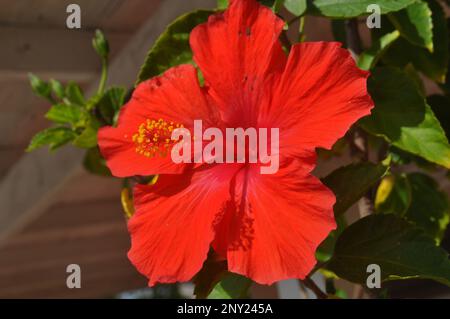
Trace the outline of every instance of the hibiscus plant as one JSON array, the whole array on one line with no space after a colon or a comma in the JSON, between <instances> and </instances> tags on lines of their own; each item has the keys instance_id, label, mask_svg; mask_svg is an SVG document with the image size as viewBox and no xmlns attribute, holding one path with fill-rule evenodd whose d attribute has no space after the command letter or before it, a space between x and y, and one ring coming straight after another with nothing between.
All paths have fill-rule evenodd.
<instances>
[{"instance_id":1,"label":"hibiscus plant","mask_svg":"<svg viewBox=\"0 0 450 319\"><path fill-rule=\"evenodd\" d=\"M286 279L297 279L321 298L344 296L334 285L337 278L359 284L373 297L386 296L385 282L415 278L430 279L450 287L450 263L447 252L440 246L450 219L448 195L440 188L440 181L449 177L450 159L450 90L448 73L449 53L449 31L444 9L448 2L435 0L341 0L284 0L268 1L246 0L221 0L216 10L199 10L179 16L151 47L132 90L106 86L108 63L108 42L99 30L92 44L102 60L103 71L98 91L88 99L75 82L63 84L55 80L45 81L30 75L33 91L53 104L45 116L55 125L36 134L29 146L29 151L45 145L54 150L68 143L86 149L85 166L91 173L123 178L122 204L126 213L131 240L129 259L150 284L194 281L197 298L246 298L251 283L270 284ZM176 145L171 135L182 128L192 129L195 120L202 120L203 129L216 128L220 134L228 128L277 128L279 132L278 169L274 174L260 174L261 162L190 161L196 152L187 153L187 162L174 162L171 153ZM336 42L309 42L303 25L310 15L329 19ZM345 153L352 161L319 180L313 172L317 162L343 161ZM368 27L368 7L376 4L382 17L372 28ZM310 277L318 271L326 278L326 290L320 289ZM378 267L381 285L368 285L372 267ZM363 45L359 32L363 28L370 28L371 45ZM434 83L440 93L428 96L423 82ZM359 217L347 213L358 202Z\"/></svg>"}]
</instances>

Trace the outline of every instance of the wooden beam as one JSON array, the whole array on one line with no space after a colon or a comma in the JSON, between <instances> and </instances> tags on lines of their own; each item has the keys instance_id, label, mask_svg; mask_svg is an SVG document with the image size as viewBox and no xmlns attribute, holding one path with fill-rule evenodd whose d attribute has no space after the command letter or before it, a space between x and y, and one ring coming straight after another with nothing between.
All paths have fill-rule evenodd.
<instances>
[{"instance_id":1,"label":"wooden beam","mask_svg":"<svg viewBox=\"0 0 450 319\"><path fill-rule=\"evenodd\" d=\"M8 172L0 183L0 201L2 205L0 209L0 244L5 243L8 236L21 229L30 222L34 220L52 205L70 184L71 179L80 174L86 174L81 166L83 151L70 147L66 147L51 155L45 149L24 155ZM213 8L216 4L214 0L166 0L156 9L153 15L132 38L126 46L117 56L110 68L110 83L131 86L134 82L139 69L149 48L159 35L171 21L181 14L197 8ZM97 86L97 79L88 93L94 92Z\"/></svg>"},{"instance_id":2,"label":"wooden beam","mask_svg":"<svg viewBox=\"0 0 450 319\"><path fill-rule=\"evenodd\" d=\"M83 172L80 163L83 156L83 150L67 147L54 154L49 154L48 150L43 149L24 155L8 172L2 180L0 184L0 201L2 205L0 209L0 244L3 243L1 239L24 226L49 207L57 195L59 189L69 182L70 178L78 173Z\"/></svg>"},{"instance_id":3,"label":"wooden beam","mask_svg":"<svg viewBox=\"0 0 450 319\"><path fill-rule=\"evenodd\" d=\"M73 80L79 82L93 81L100 67L99 59L92 47L91 42L94 31L72 30L68 29L26 28L1 26L0 31L0 39L2 39L2 50L0 50L0 81L14 81L26 79L28 72L33 72L44 78L55 78L62 81ZM132 34L120 32L106 32L112 46L112 57L123 47Z\"/></svg>"},{"instance_id":4,"label":"wooden beam","mask_svg":"<svg viewBox=\"0 0 450 319\"><path fill-rule=\"evenodd\" d=\"M60 265L63 267L53 269L41 270L36 275L36 271L29 273L22 277L12 278L6 281L5 285L0 287L0 298L74 298L111 297L111 294L115 294L127 290L146 287L146 279L135 271L132 266L124 256L115 258L98 261L91 264L80 262L81 270L81 289L68 289L66 285L67 274L64 270L66 265Z\"/></svg>"},{"instance_id":5,"label":"wooden beam","mask_svg":"<svg viewBox=\"0 0 450 319\"><path fill-rule=\"evenodd\" d=\"M91 30L98 28L109 31L135 31L145 22L162 0L134 0L130 1L122 0L79 0L75 1L71 0L16 0L12 1L8 0L0 0L0 24L6 26L36 27L35 26L54 28L65 28L67 15L66 9L69 4L75 3L79 5L81 9L81 28Z\"/></svg>"}]
</instances>

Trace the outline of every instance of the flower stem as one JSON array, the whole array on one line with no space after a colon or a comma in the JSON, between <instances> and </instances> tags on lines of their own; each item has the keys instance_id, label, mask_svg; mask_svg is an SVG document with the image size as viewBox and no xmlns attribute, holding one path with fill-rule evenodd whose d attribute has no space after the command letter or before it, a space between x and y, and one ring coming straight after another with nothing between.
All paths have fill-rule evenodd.
<instances>
[{"instance_id":1,"label":"flower stem","mask_svg":"<svg viewBox=\"0 0 450 319\"><path fill-rule=\"evenodd\" d=\"M322 291L316 284L313 280L308 277L307 277L304 279L299 281L303 284L308 288L314 292L318 299L326 299L328 298L327 294Z\"/></svg>"},{"instance_id":2,"label":"flower stem","mask_svg":"<svg viewBox=\"0 0 450 319\"><path fill-rule=\"evenodd\" d=\"M107 79L108 75L108 62L106 58L102 59L102 69L100 81L97 93L100 95L102 95L105 89Z\"/></svg>"},{"instance_id":3,"label":"flower stem","mask_svg":"<svg viewBox=\"0 0 450 319\"><path fill-rule=\"evenodd\" d=\"M304 31L305 23L305 16L303 16L300 18L299 25L299 42L304 42L306 38L306 35Z\"/></svg>"},{"instance_id":4,"label":"flower stem","mask_svg":"<svg viewBox=\"0 0 450 319\"><path fill-rule=\"evenodd\" d=\"M288 50L290 50L290 49L292 45L287 35L286 31L283 31L280 36L280 40L283 46Z\"/></svg>"},{"instance_id":5,"label":"flower stem","mask_svg":"<svg viewBox=\"0 0 450 319\"><path fill-rule=\"evenodd\" d=\"M304 42L306 38L306 34L304 32L305 22L306 16L302 15L301 16L297 16L287 22L287 25L290 26L298 20L299 22L299 30L298 28L299 34L299 42Z\"/></svg>"}]
</instances>

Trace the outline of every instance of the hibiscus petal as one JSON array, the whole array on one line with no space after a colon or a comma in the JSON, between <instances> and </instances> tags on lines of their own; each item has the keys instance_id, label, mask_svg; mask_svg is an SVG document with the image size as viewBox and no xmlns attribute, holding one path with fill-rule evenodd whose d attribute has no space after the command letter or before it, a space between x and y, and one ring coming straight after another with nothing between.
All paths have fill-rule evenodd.
<instances>
[{"instance_id":1,"label":"hibiscus petal","mask_svg":"<svg viewBox=\"0 0 450 319\"><path fill-rule=\"evenodd\" d=\"M224 111L228 111L223 118L228 122L239 121L241 125L254 119L255 113L251 111L258 107L264 95L264 88L271 79L270 73L281 73L286 61L286 57L278 40L284 24L270 9L260 4L255 0L233 1L225 12L211 16L207 23L197 26L191 33L190 42L194 55L194 59L203 73L206 85L210 88L209 93L215 98L218 105Z\"/></svg>"},{"instance_id":2,"label":"hibiscus petal","mask_svg":"<svg viewBox=\"0 0 450 319\"><path fill-rule=\"evenodd\" d=\"M154 156L145 156L145 152L139 152L133 137L139 130L139 126L149 120L163 120L166 126L170 126L172 122L188 128L192 127L194 119L202 119L205 126L217 124L218 114L208 106L203 92L199 85L196 70L192 65L182 65L170 69L162 75L143 82L135 90L131 99L123 108L120 114L117 128L109 127L100 129L98 135L98 141L102 154L106 160L108 166L114 175L120 177L135 175L145 175L179 173L185 169L185 165L173 163L170 156L170 151L164 152L155 152ZM170 138L170 134L160 138L163 147L167 137Z\"/></svg>"},{"instance_id":3,"label":"hibiscus petal","mask_svg":"<svg viewBox=\"0 0 450 319\"><path fill-rule=\"evenodd\" d=\"M209 250L210 244L214 236L214 224L217 217L223 209L225 203L229 197L229 181L238 168L234 165L222 165L206 168L202 167L188 174L174 175L160 175L156 185L152 186L138 185L134 191L136 213L130 220L128 226L131 236L132 244L128 257L138 270L148 278L150 287L156 283L168 283L180 281L188 281L200 270Z\"/></svg>"},{"instance_id":4,"label":"hibiscus petal","mask_svg":"<svg viewBox=\"0 0 450 319\"><path fill-rule=\"evenodd\" d=\"M293 162L273 175L261 175L250 170L244 171L238 174L235 180L235 204L229 202L227 212L221 221L216 227L217 234L213 246L218 253L227 255L229 271L244 275L261 284L271 284L277 281L292 278L305 278L316 264L315 253L317 247L336 226L332 209L335 202L335 196L315 177L306 173L301 167L299 162Z\"/></svg>"},{"instance_id":5,"label":"hibiscus petal","mask_svg":"<svg viewBox=\"0 0 450 319\"><path fill-rule=\"evenodd\" d=\"M125 177L137 175L146 176L160 174L177 174L181 173L186 169L186 165L182 163L176 164L170 159L170 154L164 157L160 156L149 158L140 154L136 151L136 147L131 138L134 133L130 133L131 129L116 128L110 127L100 128L98 135L98 142L102 155L106 160L107 165L115 177Z\"/></svg>"},{"instance_id":6,"label":"hibiscus petal","mask_svg":"<svg viewBox=\"0 0 450 319\"><path fill-rule=\"evenodd\" d=\"M360 118L370 113L373 103L368 93L366 84L369 73L358 68L348 50L340 48L340 43L313 42L298 44L292 47L285 70L275 90L270 109L262 111L261 125L268 124L280 128L280 153L284 156L297 153L305 149L313 149L317 147L330 148L338 138L342 137L354 122Z\"/></svg>"}]
</instances>

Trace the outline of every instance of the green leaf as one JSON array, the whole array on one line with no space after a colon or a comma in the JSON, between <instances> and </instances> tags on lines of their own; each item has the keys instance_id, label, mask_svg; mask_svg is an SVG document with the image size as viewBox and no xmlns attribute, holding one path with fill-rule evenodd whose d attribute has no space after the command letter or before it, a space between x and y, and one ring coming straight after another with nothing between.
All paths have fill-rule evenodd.
<instances>
[{"instance_id":1,"label":"green leaf","mask_svg":"<svg viewBox=\"0 0 450 319\"><path fill-rule=\"evenodd\" d=\"M28 75L31 87L34 93L39 96L45 98L49 100L51 100L51 88L50 84L42 80L35 75L31 73L28 74Z\"/></svg>"},{"instance_id":2,"label":"green leaf","mask_svg":"<svg viewBox=\"0 0 450 319\"><path fill-rule=\"evenodd\" d=\"M86 101L83 94L81 89L78 84L72 81L67 84L65 94L69 102L72 104L80 106L84 106L86 103Z\"/></svg>"},{"instance_id":3,"label":"green leaf","mask_svg":"<svg viewBox=\"0 0 450 319\"><path fill-rule=\"evenodd\" d=\"M402 68L409 63L413 64L415 68L431 79L440 83L445 83L446 75L448 69L449 51L449 35L444 11L438 2L433 0L429 0L428 4L432 11L433 35L433 51L432 53L427 49L415 46L408 41L401 38L392 45L383 57L383 62L395 66ZM390 29L388 20L381 20L384 30Z\"/></svg>"},{"instance_id":4,"label":"green leaf","mask_svg":"<svg viewBox=\"0 0 450 319\"><path fill-rule=\"evenodd\" d=\"M236 274L232 273L228 273L220 282L216 284L211 293L209 294L208 299L241 299L247 297L248 291L251 285L251 280L243 276Z\"/></svg>"},{"instance_id":5,"label":"green leaf","mask_svg":"<svg viewBox=\"0 0 450 319\"><path fill-rule=\"evenodd\" d=\"M444 132L430 107L426 103L424 98L418 90L413 80L403 71L390 67L382 67L374 70L368 82L369 91L375 103L371 116L362 119L360 123L363 128L374 135L382 136L389 142L401 149L422 157L431 162L450 168L450 146Z\"/></svg>"},{"instance_id":6,"label":"green leaf","mask_svg":"<svg viewBox=\"0 0 450 319\"><path fill-rule=\"evenodd\" d=\"M45 116L48 119L54 122L64 124L68 123L74 125L75 125L81 120L83 113L82 109L80 107L71 105L61 104L57 104L52 106Z\"/></svg>"},{"instance_id":7,"label":"green leaf","mask_svg":"<svg viewBox=\"0 0 450 319\"><path fill-rule=\"evenodd\" d=\"M66 127L52 127L39 132L32 138L32 139L26 151L29 152L39 148L49 144L50 150L54 150L73 140L76 136L75 132L70 129Z\"/></svg>"},{"instance_id":8,"label":"green leaf","mask_svg":"<svg viewBox=\"0 0 450 319\"><path fill-rule=\"evenodd\" d=\"M285 8L290 12L296 16L302 16L305 12L307 8L307 0L285 0L284 3Z\"/></svg>"},{"instance_id":9,"label":"green leaf","mask_svg":"<svg viewBox=\"0 0 450 319\"><path fill-rule=\"evenodd\" d=\"M228 274L227 269L227 265L226 261L221 260L219 261L208 257L199 273L193 278L193 282L195 285L194 293L198 299L203 299L208 297L214 288L225 275Z\"/></svg>"},{"instance_id":10,"label":"green leaf","mask_svg":"<svg viewBox=\"0 0 450 319\"><path fill-rule=\"evenodd\" d=\"M105 121L107 125L112 125L116 123L119 111L123 105L126 93L126 91L124 88L114 87L109 89L108 89L102 97L98 102L97 106L100 113Z\"/></svg>"},{"instance_id":11,"label":"green leaf","mask_svg":"<svg viewBox=\"0 0 450 319\"><path fill-rule=\"evenodd\" d=\"M136 84L162 73L170 67L186 63L192 63L192 54L189 43L189 35L192 29L199 24L204 23L207 19L215 11L203 10L198 10L181 16L169 25L166 30L162 33L148 53L144 63L140 71Z\"/></svg>"},{"instance_id":12,"label":"green leaf","mask_svg":"<svg viewBox=\"0 0 450 319\"><path fill-rule=\"evenodd\" d=\"M85 108L85 109L89 111L94 109L103 96L103 94L101 93L97 93L93 95L86 101Z\"/></svg>"},{"instance_id":13,"label":"green leaf","mask_svg":"<svg viewBox=\"0 0 450 319\"><path fill-rule=\"evenodd\" d=\"M73 142L73 146L74 145L81 148L88 148L86 149L92 148L97 146L97 136L99 125L99 124L96 119L92 118L87 122L87 125L81 133L81 134L77 136Z\"/></svg>"},{"instance_id":14,"label":"green leaf","mask_svg":"<svg viewBox=\"0 0 450 319\"><path fill-rule=\"evenodd\" d=\"M435 115L436 116L445 132L448 139L450 138L450 98L446 96L440 95L434 95L427 97L427 102L431 107Z\"/></svg>"},{"instance_id":15,"label":"green leaf","mask_svg":"<svg viewBox=\"0 0 450 319\"><path fill-rule=\"evenodd\" d=\"M92 44L95 50L102 59L106 59L109 53L109 44L101 30L96 29L94 37L92 41Z\"/></svg>"},{"instance_id":16,"label":"green leaf","mask_svg":"<svg viewBox=\"0 0 450 319\"><path fill-rule=\"evenodd\" d=\"M336 244L334 255L326 266L340 277L355 283L366 284L368 275L366 271L369 264L376 264L380 266L382 281L414 278L431 279L450 286L450 263L447 253L441 248L436 246L435 242L415 226L399 217L392 214L374 214L359 220L347 228L339 238Z\"/></svg>"},{"instance_id":17,"label":"green leaf","mask_svg":"<svg viewBox=\"0 0 450 319\"><path fill-rule=\"evenodd\" d=\"M268 7L272 8L274 12L278 12L282 5L285 0L256 0L260 3ZM228 0L217 0L217 8L220 10L224 10L228 8L229 2Z\"/></svg>"},{"instance_id":18,"label":"green leaf","mask_svg":"<svg viewBox=\"0 0 450 319\"><path fill-rule=\"evenodd\" d=\"M380 164L377 165L368 162L364 163L352 164L338 169L323 179L322 182L333 191L336 196L336 202L334 206L334 210L335 216L345 213L348 209L364 195L368 192L368 190L387 172L387 167Z\"/></svg>"},{"instance_id":19,"label":"green leaf","mask_svg":"<svg viewBox=\"0 0 450 319\"><path fill-rule=\"evenodd\" d=\"M433 52L433 32L432 12L427 3L422 1L419 1L398 12L390 14L388 16L390 20L403 37L413 44L426 48L431 52Z\"/></svg>"},{"instance_id":20,"label":"green leaf","mask_svg":"<svg viewBox=\"0 0 450 319\"><path fill-rule=\"evenodd\" d=\"M428 161L421 157L411 153L402 150L397 147L390 145L388 151L388 155L393 164L398 165L405 165L413 163L419 167L425 170L435 170L437 167L437 165Z\"/></svg>"},{"instance_id":21,"label":"green leaf","mask_svg":"<svg viewBox=\"0 0 450 319\"><path fill-rule=\"evenodd\" d=\"M339 215L341 216L336 217L337 228L331 232L323 242L319 246L316 251L316 257L318 261L322 262L326 262L332 257L337 239L341 234L347 226L346 219L345 221L344 215Z\"/></svg>"},{"instance_id":22,"label":"green leaf","mask_svg":"<svg viewBox=\"0 0 450 319\"><path fill-rule=\"evenodd\" d=\"M358 60L358 66L364 70L368 70L372 69L381 57L400 35L399 31L393 31L393 32L386 34L379 38L374 40L371 48L361 54Z\"/></svg>"},{"instance_id":23,"label":"green leaf","mask_svg":"<svg viewBox=\"0 0 450 319\"><path fill-rule=\"evenodd\" d=\"M278 13L282 8L285 1L286 0L274 0L272 6L272 10L276 13Z\"/></svg>"},{"instance_id":24,"label":"green leaf","mask_svg":"<svg viewBox=\"0 0 450 319\"><path fill-rule=\"evenodd\" d=\"M403 175L389 175L383 178L377 190L375 201L375 208L376 212L386 214L393 213L403 217L410 206L411 202L411 187L407 178Z\"/></svg>"},{"instance_id":25,"label":"green leaf","mask_svg":"<svg viewBox=\"0 0 450 319\"><path fill-rule=\"evenodd\" d=\"M54 79L50 79L49 83L51 87L52 90L58 98L63 99L65 96L65 90L63 85L58 81Z\"/></svg>"},{"instance_id":26,"label":"green leaf","mask_svg":"<svg viewBox=\"0 0 450 319\"><path fill-rule=\"evenodd\" d=\"M442 240L450 218L450 211L448 197L446 193L441 191L436 181L427 175L420 173L410 173L407 177L411 186L412 194L412 202L405 216L406 218L417 226L421 228L432 238L438 243Z\"/></svg>"},{"instance_id":27,"label":"green leaf","mask_svg":"<svg viewBox=\"0 0 450 319\"><path fill-rule=\"evenodd\" d=\"M102 176L111 177L112 175L109 169L106 165L106 161L105 160L102 156L98 148L99 147L96 147L92 148L87 151L83 161L83 165L86 170L91 173L97 175Z\"/></svg>"},{"instance_id":28,"label":"green leaf","mask_svg":"<svg viewBox=\"0 0 450 319\"><path fill-rule=\"evenodd\" d=\"M413 80L415 84L417 89L422 96L426 96L426 90L422 79L417 71L412 64L408 64L404 69L405 73Z\"/></svg>"},{"instance_id":29,"label":"green leaf","mask_svg":"<svg viewBox=\"0 0 450 319\"><path fill-rule=\"evenodd\" d=\"M227 8L228 6L228 0L217 0L217 7L219 10L223 10Z\"/></svg>"},{"instance_id":30,"label":"green leaf","mask_svg":"<svg viewBox=\"0 0 450 319\"><path fill-rule=\"evenodd\" d=\"M77 136L73 142L74 145L81 148L91 148L96 146L97 144L97 134L98 130L91 126L87 126L79 136Z\"/></svg>"},{"instance_id":31,"label":"green leaf","mask_svg":"<svg viewBox=\"0 0 450 319\"><path fill-rule=\"evenodd\" d=\"M316 0L311 2L308 11L313 14L329 17L342 18L350 18L364 15L368 15L367 7L372 4L376 4L380 6L381 12L383 14L400 10L414 3L417 0L380 0L376 1L372 0Z\"/></svg>"}]
</instances>

